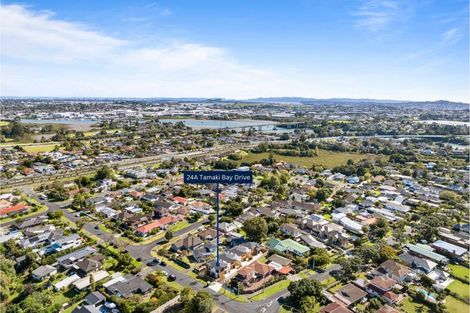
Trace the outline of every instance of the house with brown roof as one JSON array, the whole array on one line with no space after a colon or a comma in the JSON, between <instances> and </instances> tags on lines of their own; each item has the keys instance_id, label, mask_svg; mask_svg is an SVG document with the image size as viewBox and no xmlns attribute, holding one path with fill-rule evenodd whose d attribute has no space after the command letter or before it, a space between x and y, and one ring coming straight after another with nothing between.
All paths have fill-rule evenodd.
<instances>
[{"instance_id":1,"label":"house with brown roof","mask_svg":"<svg viewBox=\"0 0 470 313\"><path fill-rule=\"evenodd\" d=\"M211 240L215 238L216 238L216 230L211 228L209 228L202 231L198 232L197 236L203 240Z\"/></svg>"},{"instance_id":2,"label":"house with brown roof","mask_svg":"<svg viewBox=\"0 0 470 313\"><path fill-rule=\"evenodd\" d=\"M246 291L250 287L260 285L268 280L273 270L273 268L266 264L256 261L240 269L234 279L236 281L240 282L244 285Z\"/></svg>"},{"instance_id":3,"label":"house with brown roof","mask_svg":"<svg viewBox=\"0 0 470 313\"><path fill-rule=\"evenodd\" d=\"M343 305L338 303L339 302L333 302L324 307L320 310L320 313L353 313L353 312Z\"/></svg>"},{"instance_id":4,"label":"house with brown roof","mask_svg":"<svg viewBox=\"0 0 470 313\"><path fill-rule=\"evenodd\" d=\"M392 260L388 260L379 265L381 266L379 266L376 271L380 274L388 276L390 278L395 280L399 282L402 282L411 280L411 279L410 275L411 271L408 267L397 262Z\"/></svg>"},{"instance_id":5,"label":"house with brown roof","mask_svg":"<svg viewBox=\"0 0 470 313\"><path fill-rule=\"evenodd\" d=\"M171 249L176 252L182 250L192 250L194 249L203 243L203 240L198 237L199 236L192 235L181 239L177 241L172 245Z\"/></svg>"},{"instance_id":6,"label":"house with brown roof","mask_svg":"<svg viewBox=\"0 0 470 313\"><path fill-rule=\"evenodd\" d=\"M394 303L398 299L398 295L397 295L391 290L397 283L397 281L388 277L384 276L375 276L366 286L366 291L373 295L381 297L381 298L389 303Z\"/></svg>"},{"instance_id":7,"label":"house with brown roof","mask_svg":"<svg viewBox=\"0 0 470 313\"><path fill-rule=\"evenodd\" d=\"M347 306L351 305L356 302L359 301L366 296L367 296L367 292L366 292L360 288L350 283L346 285L337 291L334 295L335 297Z\"/></svg>"}]
</instances>

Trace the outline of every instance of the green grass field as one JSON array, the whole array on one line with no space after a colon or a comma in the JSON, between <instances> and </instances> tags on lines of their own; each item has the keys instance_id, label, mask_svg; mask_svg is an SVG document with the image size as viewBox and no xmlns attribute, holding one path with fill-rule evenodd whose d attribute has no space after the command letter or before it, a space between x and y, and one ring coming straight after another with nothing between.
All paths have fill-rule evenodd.
<instances>
[{"instance_id":1,"label":"green grass field","mask_svg":"<svg viewBox=\"0 0 470 313\"><path fill-rule=\"evenodd\" d=\"M318 156L308 157L286 156L274 154L274 159L277 161L284 161L290 163L292 163L309 168L314 164L319 165L330 168L337 166L346 164L349 159L353 160L355 162L365 159L377 160L384 157L383 156L370 154L364 154L349 152L336 152L324 150L319 150ZM239 164L243 162L248 162L248 163L261 161L259 160L269 158L269 152L263 153L249 153L240 160L238 162Z\"/></svg>"},{"instance_id":2,"label":"green grass field","mask_svg":"<svg viewBox=\"0 0 470 313\"><path fill-rule=\"evenodd\" d=\"M470 306L467 304L454 297L450 296L446 297L446 301L445 305L449 313L460 313L469 312L470 310Z\"/></svg>"},{"instance_id":3,"label":"green grass field","mask_svg":"<svg viewBox=\"0 0 470 313\"><path fill-rule=\"evenodd\" d=\"M176 232L186 228L190 226L191 224L189 222L185 221L181 221L171 226L167 229L173 232Z\"/></svg>"},{"instance_id":4,"label":"green grass field","mask_svg":"<svg viewBox=\"0 0 470 313\"><path fill-rule=\"evenodd\" d=\"M39 153L48 152L53 151L56 145L54 144L46 144L44 145L39 145L23 146L23 148L26 152L31 153Z\"/></svg>"},{"instance_id":5,"label":"green grass field","mask_svg":"<svg viewBox=\"0 0 470 313\"><path fill-rule=\"evenodd\" d=\"M291 281L287 280L282 280L272 285L267 287L262 291L258 294L252 297L251 300L254 301L261 301L273 295L286 289L290 285Z\"/></svg>"},{"instance_id":6,"label":"green grass field","mask_svg":"<svg viewBox=\"0 0 470 313\"><path fill-rule=\"evenodd\" d=\"M459 265L450 264L449 266L451 273L452 276L468 281L470 281L470 269L469 269L466 267Z\"/></svg>"},{"instance_id":7,"label":"green grass field","mask_svg":"<svg viewBox=\"0 0 470 313\"><path fill-rule=\"evenodd\" d=\"M429 313L431 312L429 308L425 304L414 302L413 301L410 297L405 298L400 304L401 310L405 312L410 313L419 312L419 308L422 307L422 311L421 312L425 313Z\"/></svg>"},{"instance_id":8,"label":"green grass field","mask_svg":"<svg viewBox=\"0 0 470 313\"><path fill-rule=\"evenodd\" d=\"M9 125L10 123L11 122L5 121L0 121L0 127Z\"/></svg>"},{"instance_id":9,"label":"green grass field","mask_svg":"<svg viewBox=\"0 0 470 313\"><path fill-rule=\"evenodd\" d=\"M447 288L449 290L463 297L468 299L469 297L470 286L467 284L465 284L458 280L454 280Z\"/></svg>"}]
</instances>

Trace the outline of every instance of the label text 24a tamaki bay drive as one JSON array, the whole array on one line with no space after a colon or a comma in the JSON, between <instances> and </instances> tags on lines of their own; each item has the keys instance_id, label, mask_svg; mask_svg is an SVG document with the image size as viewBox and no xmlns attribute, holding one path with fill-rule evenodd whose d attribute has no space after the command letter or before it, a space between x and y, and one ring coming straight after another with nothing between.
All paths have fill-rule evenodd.
<instances>
[{"instance_id":1,"label":"label text 24a tamaki bay drive","mask_svg":"<svg viewBox=\"0 0 470 313\"><path fill-rule=\"evenodd\" d=\"M205 184L215 183L228 184L251 184L253 179L251 171L185 171L184 174L184 183Z\"/></svg>"}]
</instances>

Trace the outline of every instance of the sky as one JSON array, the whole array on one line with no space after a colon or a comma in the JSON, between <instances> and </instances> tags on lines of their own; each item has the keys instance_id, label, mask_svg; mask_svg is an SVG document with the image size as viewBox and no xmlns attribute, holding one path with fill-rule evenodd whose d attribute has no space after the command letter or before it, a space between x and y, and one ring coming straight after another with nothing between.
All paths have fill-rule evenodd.
<instances>
[{"instance_id":1,"label":"sky","mask_svg":"<svg viewBox=\"0 0 470 313\"><path fill-rule=\"evenodd\" d=\"M445 100L470 102L469 85L469 9L467 0L190 0L147 1L91 0L70 1L52 0L14 2L3 0L0 9L0 92L2 96L89 97L216 97L240 99L287 96L321 98L363 98L409 100Z\"/></svg>"}]
</instances>

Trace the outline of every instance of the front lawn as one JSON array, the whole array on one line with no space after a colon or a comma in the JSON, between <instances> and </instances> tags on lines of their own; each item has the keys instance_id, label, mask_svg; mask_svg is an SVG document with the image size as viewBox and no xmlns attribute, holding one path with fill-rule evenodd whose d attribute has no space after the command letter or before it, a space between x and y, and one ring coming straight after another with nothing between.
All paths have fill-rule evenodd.
<instances>
[{"instance_id":1,"label":"front lawn","mask_svg":"<svg viewBox=\"0 0 470 313\"><path fill-rule=\"evenodd\" d=\"M251 300L254 301L260 301L265 299L286 289L290 284L292 282L286 279L281 281L280 281L272 285L267 287L258 294L252 297Z\"/></svg>"},{"instance_id":2,"label":"front lawn","mask_svg":"<svg viewBox=\"0 0 470 313\"><path fill-rule=\"evenodd\" d=\"M465 284L458 280L454 280L447 288L449 290L465 298L469 298L469 296L470 286L467 284Z\"/></svg>"},{"instance_id":3,"label":"front lawn","mask_svg":"<svg viewBox=\"0 0 470 313\"><path fill-rule=\"evenodd\" d=\"M176 232L186 228L190 226L191 224L187 221L183 220L185 221L180 221L175 224L170 226L168 229L169 230L173 232Z\"/></svg>"}]
</instances>

